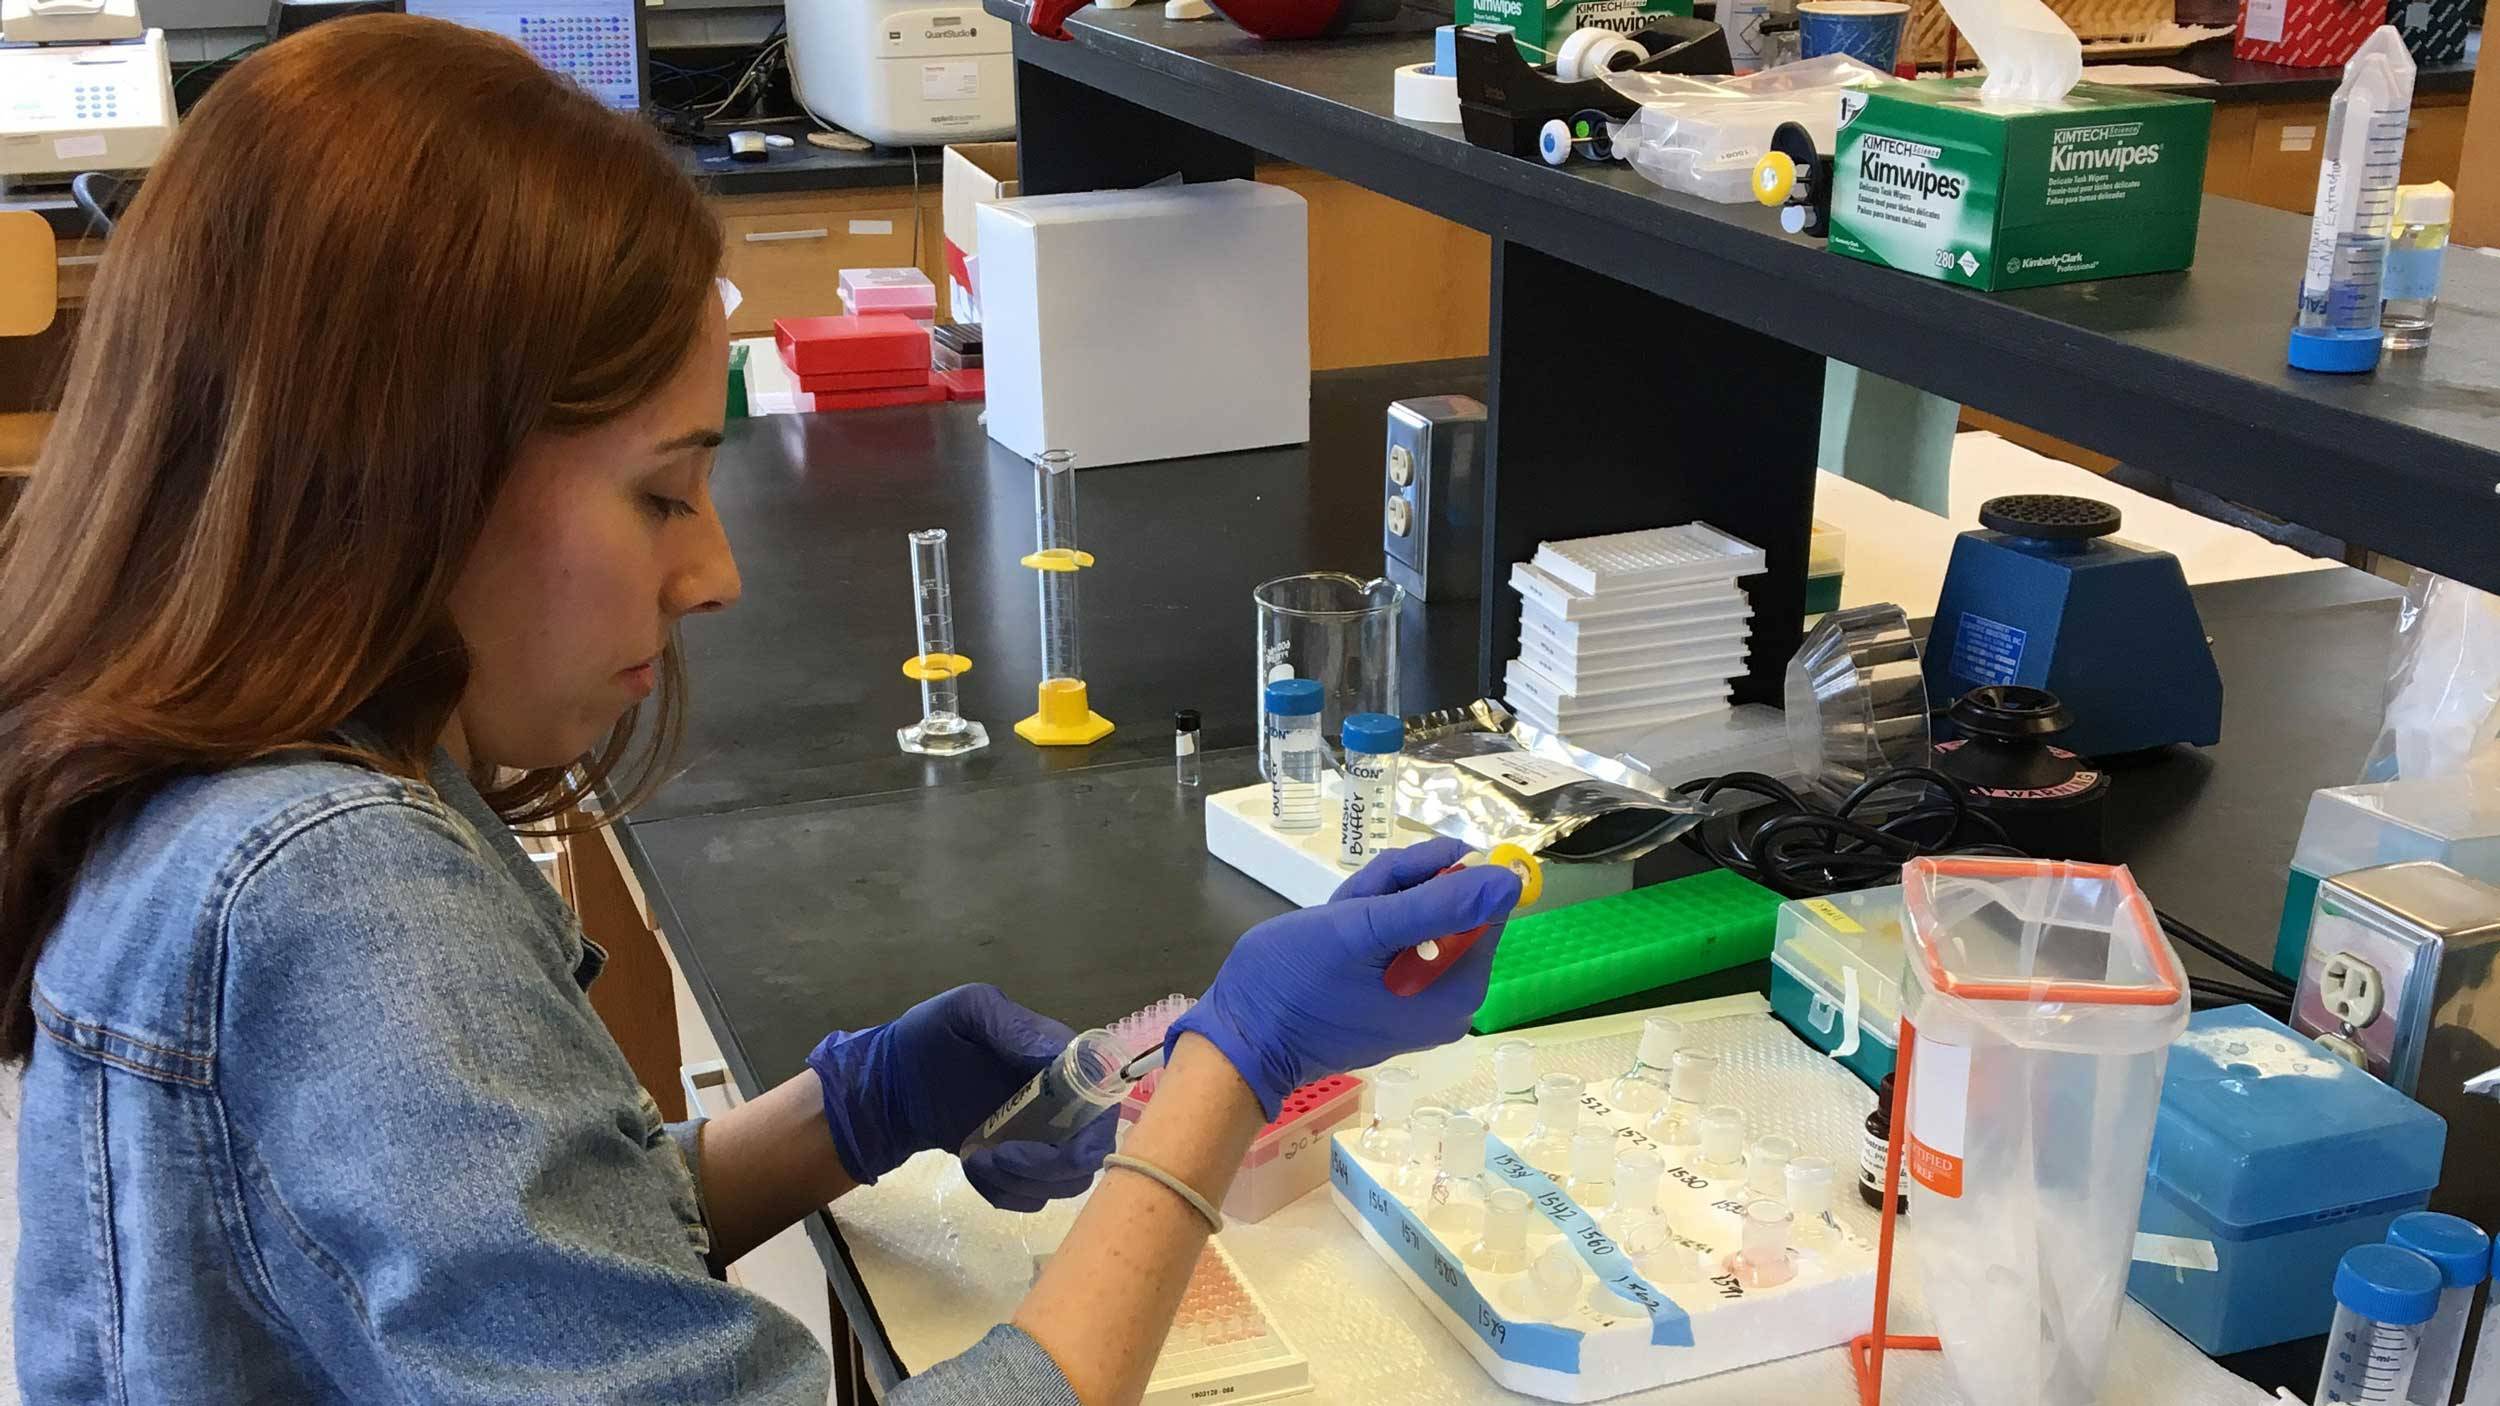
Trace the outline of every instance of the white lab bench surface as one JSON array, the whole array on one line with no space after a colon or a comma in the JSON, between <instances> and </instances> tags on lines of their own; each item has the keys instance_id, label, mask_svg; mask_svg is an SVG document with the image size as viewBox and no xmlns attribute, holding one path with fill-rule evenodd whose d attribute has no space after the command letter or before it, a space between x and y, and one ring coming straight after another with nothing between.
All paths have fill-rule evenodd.
<instances>
[{"instance_id":1,"label":"white lab bench surface","mask_svg":"<svg viewBox=\"0 0 2500 1406\"><path fill-rule=\"evenodd\" d=\"M1222 1239L1293 1345L1310 1360L1314 1390L1296 1401L1367 1406L1488 1406L1533 1400L1498 1387L1335 1207L1324 1186L1256 1224L1228 1226ZM1054 1248L1072 1214L1060 1208L1031 1218L993 1210L977 1199L951 1157L928 1152L871 1187L853 1191L832 1210L901 1363L916 1372L971 1346L990 1326L1011 1316L1032 1277L1032 1254ZM2274 1398L2216 1365L2130 1300L2124 1307L2104 1399L2134 1406L2260 1406ZM1636 1406L1853 1406L1858 1399L1844 1349L1834 1348L1612 1399ZM1935 1353L1895 1352L1886 1356L1886 1406L1945 1406L1958 1402ZM1469 1039L1405 1062L1483 1060L1493 1037L1558 1042L1638 1031L1641 1014L1632 1013ZM1689 1023L1728 1013L1768 1011L1763 997L1742 995L1675 1009ZM1914 1313L1895 1312L1893 1332L1924 1332ZM1909 1278L1910 1258L1902 1254L1895 1280ZM1851 1212L1860 1210L1851 1187L1841 1188ZM1873 1094L1853 1085L1871 1109ZM1905 1284L1895 1303L1916 1292Z\"/></svg>"}]
</instances>

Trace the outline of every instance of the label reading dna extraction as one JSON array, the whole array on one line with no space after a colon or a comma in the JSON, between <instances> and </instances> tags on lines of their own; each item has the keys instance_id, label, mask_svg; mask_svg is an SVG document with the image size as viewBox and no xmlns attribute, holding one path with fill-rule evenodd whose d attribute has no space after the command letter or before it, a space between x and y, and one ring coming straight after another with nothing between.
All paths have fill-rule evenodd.
<instances>
[{"instance_id":1,"label":"label reading dna extraction","mask_svg":"<svg viewBox=\"0 0 2500 1406\"><path fill-rule=\"evenodd\" d=\"M1830 245L1835 252L1967 286L1997 289L2181 268L2192 262L2212 104L2134 89L2083 83L2059 103L1990 108L1980 101L1978 78L1889 84L1842 99Z\"/></svg>"}]
</instances>

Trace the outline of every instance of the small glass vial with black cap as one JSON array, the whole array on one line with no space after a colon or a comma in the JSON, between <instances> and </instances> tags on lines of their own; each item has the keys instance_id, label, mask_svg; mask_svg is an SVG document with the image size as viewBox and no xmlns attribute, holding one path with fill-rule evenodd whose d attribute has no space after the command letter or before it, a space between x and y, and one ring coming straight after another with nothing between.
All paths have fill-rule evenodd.
<instances>
[{"instance_id":1,"label":"small glass vial with black cap","mask_svg":"<svg viewBox=\"0 0 2500 1406\"><path fill-rule=\"evenodd\" d=\"M1202 786L1200 749L1201 735L1201 718L1197 709L1177 709L1173 715L1175 779L1177 785L1192 788Z\"/></svg>"}]
</instances>

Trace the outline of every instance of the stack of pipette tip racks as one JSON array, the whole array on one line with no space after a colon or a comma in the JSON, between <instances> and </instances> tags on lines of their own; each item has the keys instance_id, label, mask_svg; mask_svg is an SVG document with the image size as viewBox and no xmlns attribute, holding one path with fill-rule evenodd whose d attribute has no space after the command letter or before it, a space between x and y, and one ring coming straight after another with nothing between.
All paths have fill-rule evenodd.
<instances>
[{"instance_id":1,"label":"stack of pipette tip racks","mask_svg":"<svg viewBox=\"0 0 2500 1406\"><path fill-rule=\"evenodd\" d=\"M1752 608L1737 580L1765 570L1763 550L1697 521L1679 526L1541 543L1532 561L1514 564L1509 586L1522 597L1520 654L1506 665L1506 704L1523 721L1595 751L1668 723L1725 710L1733 676L1744 671Z\"/></svg>"}]
</instances>

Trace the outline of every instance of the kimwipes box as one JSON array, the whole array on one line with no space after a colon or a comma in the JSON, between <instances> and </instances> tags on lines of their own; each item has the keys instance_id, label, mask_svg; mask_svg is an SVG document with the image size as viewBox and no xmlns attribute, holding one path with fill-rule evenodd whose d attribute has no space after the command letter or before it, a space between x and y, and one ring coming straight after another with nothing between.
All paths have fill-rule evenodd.
<instances>
[{"instance_id":1,"label":"kimwipes box","mask_svg":"<svg viewBox=\"0 0 2500 1406\"><path fill-rule=\"evenodd\" d=\"M1834 252L1966 286L1996 290L2185 268L2193 261L2212 105L2209 101L2086 82L2058 102L1983 107L1975 78L1888 84L1843 96L1829 241Z\"/></svg>"}]
</instances>

